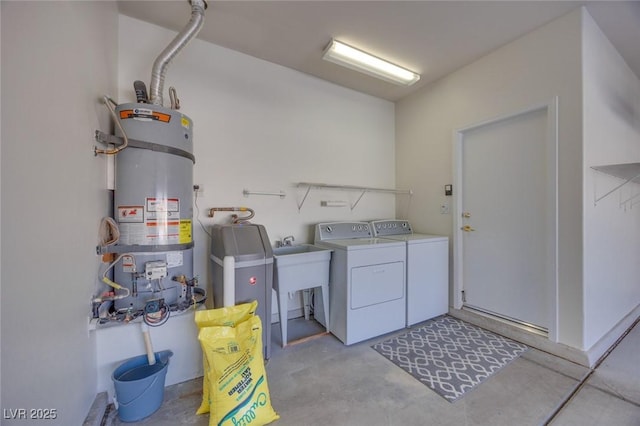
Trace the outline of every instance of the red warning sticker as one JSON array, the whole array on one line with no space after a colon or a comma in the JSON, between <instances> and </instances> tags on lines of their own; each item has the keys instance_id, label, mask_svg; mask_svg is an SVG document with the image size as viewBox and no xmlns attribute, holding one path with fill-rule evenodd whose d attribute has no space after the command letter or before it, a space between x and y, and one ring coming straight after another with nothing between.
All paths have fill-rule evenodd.
<instances>
[{"instance_id":1,"label":"red warning sticker","mask_svg":"<svg viewBox=\"0 0 640 426\"><path fill-rule=\"evenodd\" d=\"M128 223L144 223L144 206L118 206L118 222L121 223L125 222Z\"/></svg>"}]
</instances>

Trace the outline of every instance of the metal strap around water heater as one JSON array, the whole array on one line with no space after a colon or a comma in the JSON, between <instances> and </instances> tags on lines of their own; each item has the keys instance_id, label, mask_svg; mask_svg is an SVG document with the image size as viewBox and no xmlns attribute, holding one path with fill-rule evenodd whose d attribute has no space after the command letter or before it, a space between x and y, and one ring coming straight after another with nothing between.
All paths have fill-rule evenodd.
<instances>
[{"instance_id":1,"label":"metal strap around water heater","mask_svg":"<svg viewBox=\"0 0 640 426\"><path fill-rule=\"evenodd\" d=\"M195 165L195 156L187 151L181 149L146 141L139 140L128 138L128 147L131 147L165 153L184 157L191 160ZM98 142L105 144L122 145L124 142L122 138L114 135L107 134L99 130L96 130L95 137Z\"/></svg>"},{"instance_id":2,"label":"metal strap around water heater","mask_svg":"<svg viewBox=\"0 0 640 426\"><path fill-rule=\"evenodd\" d=\"M96 253L99 255L111 253L115 253L119 254L123 253L146 252L157 252L180 251L189 249L195 246L193 240L192 242L180 244L156 245L121 245L99 246L96 247Z\"/></svg>"}]
</instances>

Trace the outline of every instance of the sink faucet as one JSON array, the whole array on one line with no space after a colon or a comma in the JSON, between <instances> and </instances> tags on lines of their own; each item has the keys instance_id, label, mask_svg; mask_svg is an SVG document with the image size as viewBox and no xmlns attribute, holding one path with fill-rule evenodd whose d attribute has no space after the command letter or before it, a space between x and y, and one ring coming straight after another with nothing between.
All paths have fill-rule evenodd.
<instances>
[{"instance_id":1,"label":"sink faucet","mask_svg":"<svg viewBox=\"0 0 640 426\"><path fill-rule=\"evenodd\" d=\"M287 236L282 239L282 245L285 246L291 246L294 240L294 236L290 235L291 236Z\"/></svg>"}]
</instances>

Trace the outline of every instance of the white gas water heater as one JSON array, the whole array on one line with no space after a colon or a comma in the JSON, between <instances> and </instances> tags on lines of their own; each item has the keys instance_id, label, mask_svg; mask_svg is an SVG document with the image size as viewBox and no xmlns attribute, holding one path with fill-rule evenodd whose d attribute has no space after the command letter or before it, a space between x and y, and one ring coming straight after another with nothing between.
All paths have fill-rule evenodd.
<instances>
[{"instance_id":1,"label":"white gas water heater","mask_svg":"<svg viewBox=\"0 0 640 426\"><path fill-rule=\"evenodd\" d=\"M105 96L105 100L116 124L116 136L96 132L99 142L115 145L116 149L96 149L96 154L115 155L115 183L113 217L109 222L110 241L97 248L100 254L112 254L112 260L103 275L103 281L111 288L94 299L94 314L106 302L112 302L111 314L130 319L142 313L146 321L160 323L167 319L171 310L188 308L194 301L193 293L197 282L193 275L193 238L192 233L193 205L193 121L181 112L175 89L169 88L171 107L163 106L163 89L165 74L170 62L200 30L204 22L205 3L201 0L191 0L191 18L188 24L154 61L149 97L143 81L134 82L137 103L117 104Z\"/></svg>"}]
</instances>

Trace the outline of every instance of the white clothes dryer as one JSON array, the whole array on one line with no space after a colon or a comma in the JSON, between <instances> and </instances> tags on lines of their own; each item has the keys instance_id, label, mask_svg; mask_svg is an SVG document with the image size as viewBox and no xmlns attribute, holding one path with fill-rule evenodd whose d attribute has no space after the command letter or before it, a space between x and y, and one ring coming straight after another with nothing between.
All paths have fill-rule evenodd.
<instances>
[{"instance_id":1,"label":"white clothes dryer","mask_svg":"<svg viewBox=\"0 0 640 426\"><path fill-rule=\"evenodd\" d=\"M405 220L378 220L371 222L372 232L374 236L382 238L403 241L406 247L407 291L406 327L409 327L420 322L448 313L449 299L449 268L448 237L443 236L413 233L410 223Z\"/></svg>"},{"instance_id":2,"label":"white clothes dryer","mask_svg":"<svg viewBox=\"0 0 640 426\"><path fill-rule=\"evenodd\" d=\"M363 222L334 222L316 224L314 245L330 248L334 250L330 265L330 277L329 328L332 333L345 344L349 345L404 328L406 312L406 250L404 242L372 237L370 224ZM323 324L322 307L317 307L314 311L321 316L317 320Z\"/></svg>"}]
</instances>

